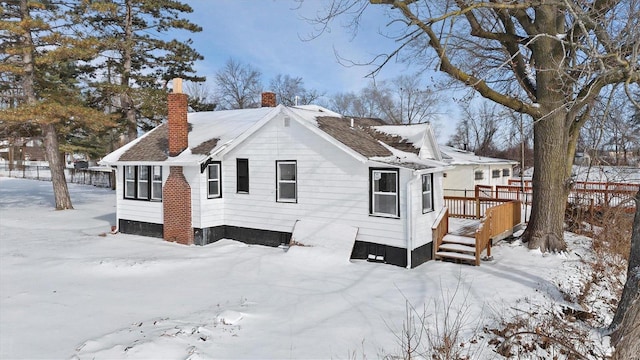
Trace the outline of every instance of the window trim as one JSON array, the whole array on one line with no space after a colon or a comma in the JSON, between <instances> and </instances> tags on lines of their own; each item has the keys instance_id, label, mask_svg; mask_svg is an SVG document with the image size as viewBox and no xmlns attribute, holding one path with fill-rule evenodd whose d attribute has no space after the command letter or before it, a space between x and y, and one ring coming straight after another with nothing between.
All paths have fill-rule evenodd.
<instances>
[{"instance_id":1,"label":"window trim","mask_svg":"<svg viewBox=\"0 0 640 360\"><path fill-rule=\"evenodd\" d=\"M245 158L237 158L236 161L236 193L244 194L248 194L250 191L249 192L250 187L249 186L250 182L249 171L249 159ZM240 165L242 163L246 164L246 181L246 190L242 189L241 191L240 183L241 184ZM244 186L244 181L243 184Z\"/></svg>"},{"instance_id":2,"label":"window trim","mask_svg":"<svg viewBox=\"0 0 640 360\"><path fill-rule=\"evenodd\" d=\"M154 165L155 166L150 166L150 200L159 201L163 200L162 199L162 176L162 166ZM159 196L155 193L154 188L154 184L158 184L159 183L160 185L160 192ZM160 174L159 172L160 178L160 179L155 181L154 176L155 172L154 174L156 168L159 168Z\"/></svg>"},{"instance_id":3,"label":"window trim","mask_svg":"<svg viewBox=\"0 0 640 360\"><path fill-rule=\"evenodd\" d=\"M391 218L400 218L401 214L400 209L400 173L398 168L369 168L369 213L370 216L382 217ZM391 173L395 174L396 180L396 188L394 193L383 193L379 192L377 194L374 190L374 179L375 173ZM381 213L375 212L375 195L382 194L389 195L394 194L396 202L395 210L396 210L395 214L387 213Z\"/></svg>"},{"instance_id":4,"label":"window trim","mask_svg":"<svg viewBox=\"0 0 640 360\"><path fill-rule=\"evenodd\" d=\"M207 199L216 199L222 197L222 171L221 162L217 161L211 163L207 165L206 170L207 175L206 176L206 180ZM218 170L217 173L218 176L216 180L212 180L210 177L210 167L217 167ZM210 192L210 182L214 182L212 181L217 181L217 194L213 195Z\"/></svg>"},{"instance_id":5,"label":"window trim","mask_svg":"<svg viewBox=\"0 0 640 360\"><path fill-rule=\"evenodd\" d=\"M133 200L137 199L137 166L129 166L125 165L123 168L123 181L124 189L123 193L124 199L128 199ZM129 168L133 168L133 178L131 179L127 178ZM133 193L130 197L127 190L131 187L129 186L133 186Z\"/></svg>"},{"instance_id":6,"label":"window trim","mask_svg":"<svg viewBox=\"0 0 640 360\"><path fill-rule=\"evenodd\" d=\"M123 198L127 200L135 200L144 201L161 202L162 200L163 179L162 174L162 165L123 165L123 182L124 186L123 193ZM140 172L143 167L147 169L148 178L145 180L140 180ZM140 186L146 183L147 196L143 197L139 195ZM153 169L160 168L160 180L153 180ZM161 188L159 196L156 196L153 186L154 183L161 183ZM129 168L133 168L134 179L127 178L127 171ZM127 196L127 190L132 186L134 191L132 196Z\"/></svg>"},{"instance_id":7,"label":"window trim","mask_svg":"<svg viewBox=\"0 0 640 360\"><path fill-rule=\"evenodd\" d=\"M287 203L297 203L298 199L298 195L297 192L298 188L297 184L298 180L297 171L297 160L276 160L276 202ZM294 164L294 180L280 180L280 167L281 163L282 165L289 164ZM294 184L294 199L285 198L281 198L279 188L280 190L280 183L285 183Z\"/></svg>"},{"instance_id":8,"label":"window trim","mask_svg":"<svg viewBox=\"0 0 640 360\"><path fill-rule=\"evenodd\" d=\"M423 174L422 177L421 188L422 208L422 212L423 214L431 212L435 211L434 210L434 206L433 185L433 175L434 174L431 173L427 174ZM428 209L425 205L425 194L427 193L429 194L430 202L430 206ZM425 192L424 187L425 179L429 179L429 190Z\"/></svg>"}]
</instances>

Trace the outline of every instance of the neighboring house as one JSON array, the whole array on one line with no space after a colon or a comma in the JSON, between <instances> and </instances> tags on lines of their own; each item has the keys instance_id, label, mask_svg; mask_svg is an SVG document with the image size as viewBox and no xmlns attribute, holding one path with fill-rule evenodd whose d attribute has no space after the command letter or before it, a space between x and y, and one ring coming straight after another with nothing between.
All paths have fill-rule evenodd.
<instances>
[{"instance_id":1,"label":"neighboring house","mask_svg":"<svg viewBox=\"0 0 640 360\"><path fill-rule=\"evenodd\" d=\"M471 152L447 146L439 145L443 160L455 168L447 170L443 179L445 195L450 196L462 196L466 190L468 196L472 194L476 185L496 186L497 185L508 185L508 180L512 178L513 174L513 167L519 163L511 160L479 156Z\"/></svg>"},{"instance_id":2,"label":"neighboring house","mask_svg":"<svg viewBox=\"0 0 640 360\"><path fill-rule=\"evenodd\" d=\"M22 164L25 162L41 162L46 161L45 153L43 145L43 139L38 137L19 137L10 139L0 140L0 157L12 164Z\"/></svg>"},{"instance_id":3,"label":"neighboring house","mask_svg":"<svg viewBox=\"0 0 640 360\"><path fill-rule=\"evenodd\" d=\"M173 92L169 97L169 121L105 157L101 162L117 169L117 219L119 232L159 237L185 244L205 245L224 238L255 244L275 246L288 244L298 221L345 225L356 228L352 259L371 259L400 266L414 267L432 258L432 227L443 206L442 180L444 171L451 168L444 163L429 125L389 126L376 119L345 117L318 106L275 106L275 93L264 93L262 108L194 113L187 114L187 95Z\"/></svg>"}]
</instances>

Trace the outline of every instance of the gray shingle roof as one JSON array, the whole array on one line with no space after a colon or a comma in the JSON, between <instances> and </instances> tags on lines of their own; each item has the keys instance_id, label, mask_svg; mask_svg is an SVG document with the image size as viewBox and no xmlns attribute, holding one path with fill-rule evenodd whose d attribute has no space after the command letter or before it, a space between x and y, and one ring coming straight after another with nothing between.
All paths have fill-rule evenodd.
<instances>
[{"instance_id":1,"label":"gray shingle roof","mask_svg":"<svg viewBox=\"0 0 640 360\"><path fill-rule=\"evenodd\" d=\"M163 124L159 126L121 155L119 159L121 161L165 161L168 157L168 128L166 124Z\"/></svg>"},{"instance_id":2,"label":"gray shingle roof","mask_svg":"<svg viewBox=\"0 0 640 360\"><path fill-rule=\"evenodd\" d=\"M401 136L386 134L373 129L374 126L388 125L380 119L372 118L358 118L318 117L317 120L320 129L350 148L366 157L383 157L393 155L385 146L379 143L382 142L393 148L410 153L418 154L420 150ZM352 129L350 122L351 118L355 121Z\"/></svg>"}]
</instances>

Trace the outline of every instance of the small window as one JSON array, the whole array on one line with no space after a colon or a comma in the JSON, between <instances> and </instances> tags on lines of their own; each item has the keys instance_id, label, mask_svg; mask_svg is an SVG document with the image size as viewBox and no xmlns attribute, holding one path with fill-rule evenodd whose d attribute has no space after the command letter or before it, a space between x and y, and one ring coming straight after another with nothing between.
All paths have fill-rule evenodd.
<instances>
[{"instance_id":1,"label":"small window","mask_svg":"<svg viewBox=\"0 0 640 360\"><path fill-rule=\"evenodd\" d=\"M248 159L237 159L237 193L249 193L249 163Z\"/></svg>"},{"instance_id":2,"label":"small window","mask_svg":"<svg viewBox=\"0 0 640 360\"><path fill-rule=\"evenodd\" d=\"M503 169L502 172L502 176L505 177L511 176L510 175L510 169L506 168L507 169Z\"/></svg>"},{"instance_id":3,"label":"small window","mask_svg":"<svg viewBox=\"0 0 640 360\"><path fill-rule=\"evenodd\" d=\"M208 198L221 198L221 192L220 169L220 163L216 163L208 165L207 170L208 178L207 176L208 190Z\"/></svg>"},{"instance_id":4,"label":"small window","mask_svg":"<svg viewBox=\"0 0 640 360\"><path fill-rule=\"evenodd\" d=\"M492 178L499 178L501 176L501 172L498 168L498 170L492 170Z\"/></svg>"},{"instance_id":5,"label":"small window","mask_svg":"<svg viewBox=\"0 0 640 360\"><path fill-rule=\"evenodd\" d=\"M276 170L277 188L276 201L281 202L297 202L297 165L295 161L276 161Z\"/></svg>"},{"instance_id":6,"label":"small window","mask_svg":"<svg viewBox=\"0 0 640 360\"><path fill-rule=\"evenodd\" d=\"M127 198L135 199L136 195L136 166L124 166L125 180L125 190L124 197Z\"/></svg>"},{"instance_id":7,"label":"small window","mask_svg":"<svg viewBox=\"0 0 640 360\"><path fill-rule=\"evenodd\" d=\"M371 169L371 188L370 211L372 215L392 216L396 217L399 216L398 175L398 171L395 169Z\"/></svg>"},{"instance_id":8,"label":"small window","mask_svg":"<svg viewBox=\"0 0 640 360\"><path fill-rule=\"evenodd\" d=\"M137 199L149 199L149 166L138 166L138 188Z\"/></svg>"},{"instance_id":9,"label":"small window","mask_svg":"<svg viewBox=\"0 0 640 360\"><path fill-rule=\"evenodd\" d=\"M475 180L480 180L484 179L483 171L479 170L477 171L475 171Z\"/></svg>"},{"instance_id":10,"label":"small window","mask_svg":"<svg viewBox=\"0 0 640 360\"><path fill-rule=\"evenodd\" d=\"M423 213L425 213L433 211L433 197L432 184L433 174L426 174L422 176L422 207Z\"/></svg>"},{"instance_id":11,"label":"small window","mask_svg":"<svg viewBox=\"0 0 640 360\"><path fill-rule=\"evenodd\" d=\"M151 198L153 200L162 200L162 166L152 166L152 175Z\"/></svg>"}]
</instances>

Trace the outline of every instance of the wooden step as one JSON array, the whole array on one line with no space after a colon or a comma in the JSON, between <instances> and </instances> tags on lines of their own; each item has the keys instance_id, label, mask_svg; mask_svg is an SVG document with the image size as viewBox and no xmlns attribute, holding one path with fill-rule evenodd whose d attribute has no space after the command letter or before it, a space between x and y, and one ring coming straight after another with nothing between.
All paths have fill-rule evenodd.
<instances>
[{"instance_id":1,"label":"wooden step","mask_svg":"<svg viewBox=\"0 0 640 360\"><path fill-rule=\"evenodd\" d=\"M459 260L468 261L473 262L475 265L475 256L471 255L453 252L441 251L439 251L435 253L437 259L438 258L443 258Z\"/></svg>"},{"instance_id":2,"label":"wooden step","mask_svg":"<svg viewBox=\"0 0 640 360\"><path fill-rule=\"evenodd\" d=\"M458 235L450 234L446 234L443 238L443 243L452 243L470 246L474 246L475 248L475 238L472 238Z\"/></svg>"},{"instance_id":3,"label":"wooden step","mask_svg":"<svg viewBox=\"0 0 640 360\"><path fill-rule=\"evenodd\" d=\"M442 243L437 251L458 252L463 253L467 253L471 254L475 256L475 246L469 246L456 243Z\"/></svg>"}]
</instances>

